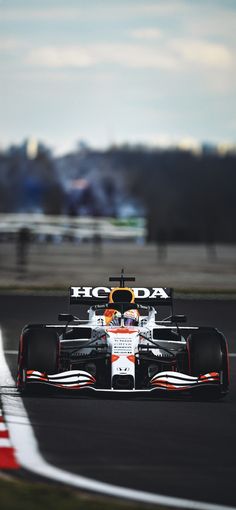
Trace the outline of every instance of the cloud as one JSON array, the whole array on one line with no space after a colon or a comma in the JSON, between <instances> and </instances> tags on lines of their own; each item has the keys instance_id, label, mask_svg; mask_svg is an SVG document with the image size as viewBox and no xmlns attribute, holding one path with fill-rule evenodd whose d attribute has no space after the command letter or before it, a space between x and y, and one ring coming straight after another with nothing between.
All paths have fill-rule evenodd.
<instances>
[{"instance_id":1,"label":"cloud","mask_svg":"<svg viewBox=\"0 0 236 510\"><path fill-rule=\"evenodd\" d=\"M175 15L175 13L186 9L186 1L176 0L160 3L151 2L144 4L139 4L131 0L127 0L124 6L124 2L116 3L104 1L98 3L97 0L91 0L88 4L81 7L72 7L69 5L62 7L56 6L41 8L36 8L31 5L26 8L22 7L10 7L6 4L0 5L1 21L14 21L51 20L73 20L78 17L82 18L99 20L110 19L117 20L118 18L123 20L127 18L142 17L148 17L151 15L166 16Z\"/></svg>"},{"instance_id":2,"label":"cloud","mask_svg":"<svg viewBox=\"0 0 236 510\"><path fill-rule=\"evenodd\" d=\"M226 46L222 44L212 43L205 40L177 39L173 39L170 43L170 47L173 51L182 61L187 63L192 64L207 66L211 68L216 68L221 69L229 67L233 64L234 58L231 52Z\"/></svg>"},{"instance_id":3,"label":"cloud","mask_svg":"<svg viewBox=\"0 0 236 510\"><path fill-rule=\"evenodd\" d=\"M223 8L223 2L221 8L211 9L210 14L206 12L205 16L202 16L199 22L199 15L189 16L188 23L187 27L189 32L194 37L202 38L207 37L222 38L234 41L234 45L235 43L236 12L235 7L231 9Z\"/></svg>"},{"instance_id":4,"label":"cloud","mask_svg":"<svg viewBox=\"0 0 236 510\"><path fill-rule=\"evenodd\" d=\"M48 46L36 49L30 50L26 58L26 63L35 66L54 67L52 68L89 67L104 64L111 65L113 64L133 68L147 68L172 69L176 67L176 58L168 54L164 55L162 51L142 45L130 44L92 44L85 46Z\"/></svg>"},{"instance_id":5,"label":"cloud","mask_svg":"<svg viewBox=\"0 0 236 510\"><path fill-rule=\"evenodd\" d=\"M113 44L109 45L101 45L94 48L94 52L98 62L103 63L113 63L130 68L159 69L172 69L176 67L176 59L169 54L165 54L159 49L139 44Z\"/></svg>"},{"instance_id":6,"label":"cloud","mask_svg":"<svg viewBox=\"0 0 236 510\"><path fill-rule=\"evenodd\" d=\"M156 28L139 28L141 29L136 29L131 31L130 33L131 37L138 39L144 40L151 41L158 39L162 36L162 33L160 29Z\"/></svg>"},{"instance_id":7,"label":"cloud","mask_svg":"<svg viewBox=\"0 0 236 510\"><path fill-rule=\"evenodd\" d=\"M208 69L226 69L232 66L234 59L233 55L225 45L213 43L206 41L187 39L173 39L161 45L128 43L93 44L81 45L74 45L46 46L29 50L25 57L25 61L28 65L54 68L82 68L106 65L117 65L128 68L135 69L142 69L182 70L188 65L204 67Z\"/></svg>"},{"instance_id":8,"label":"cloud","mask_svg":"<svg viewBox=\"0 0 236 510\"><path fill-rule=\"evenodd\" d=\"M18 39L7 37L0 37L0 51L6 52L17 49L19 46L20 44L22 47L23 43L24 42L20 42Z\"/></svg>"},{"instance_id":9,"label":"cloud","mask_svg":"<svg viewBox=\"0 0 236 510\"><path fill-rule=\"evenodd\" d=\"M38 66L54 68L81 67L89 67L95 63L91 54L87 50L82 47L76 46L60 47L56 47L48 46L46 47L38 48L31 50L26 58L26 63L34 66Z\"/></svg>"},{"instance_id":10,"label":"cloud","mask_svg":"<svg viewBox=\"0 0 236 510\"><path fill-rule=\"evenodd\" d=\"M1 21L12 21L23 22L27 21L52 20L72 20L80 16L81 10L76 7L74 8L61 7L47 8L37 8L37 9L30 7L26 9L22 8L6 8L5 5L2 9L0 5Z\"/></svg>"}]
</instances>

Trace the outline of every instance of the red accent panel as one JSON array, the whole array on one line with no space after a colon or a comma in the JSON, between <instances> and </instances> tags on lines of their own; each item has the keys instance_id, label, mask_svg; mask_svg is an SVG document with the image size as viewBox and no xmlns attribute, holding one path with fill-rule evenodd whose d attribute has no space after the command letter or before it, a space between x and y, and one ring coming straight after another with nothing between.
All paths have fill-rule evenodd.
<instances>
[{"instance_id":1,"label":"red accent panel","mask_svg":"<svg viewBox=\"0 0 236 510\"><path fill-rule=\"evenodd\" d=\"M131 329L123 327L124 328L119 327L121 328L111 329L107 329L107 331L112 333L119 334L131 334L138 331L138 329L134 329L134 328Z\"/></svg>"}]
</instances>

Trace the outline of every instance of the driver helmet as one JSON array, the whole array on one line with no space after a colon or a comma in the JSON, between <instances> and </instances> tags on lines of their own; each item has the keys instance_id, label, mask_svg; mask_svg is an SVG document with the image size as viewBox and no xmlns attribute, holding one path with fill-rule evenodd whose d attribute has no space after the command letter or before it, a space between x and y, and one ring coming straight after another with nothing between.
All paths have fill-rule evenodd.
<instances>
[{"instance_id":1,"label":"driver helmet","mask_svg":"<svg viewBox=\"0 0 236 510\"><path fill-rule=\"evenodd\" d=\"M121 322L121 313L119 311L115 310L113 313L110 323L110 325L115 326L119 326Z\"/></svg>"},{"instance_id":2,"label":"driver helmet","mask_svg":"<svg viewBox=\"0 0 236 510\"><path fill-rule=\"evenodd\" d=\"M137 309L130 309L124 313L124 324L127 326L137 326L139 323L139 313Z\"/></svg>"}]
</instances>

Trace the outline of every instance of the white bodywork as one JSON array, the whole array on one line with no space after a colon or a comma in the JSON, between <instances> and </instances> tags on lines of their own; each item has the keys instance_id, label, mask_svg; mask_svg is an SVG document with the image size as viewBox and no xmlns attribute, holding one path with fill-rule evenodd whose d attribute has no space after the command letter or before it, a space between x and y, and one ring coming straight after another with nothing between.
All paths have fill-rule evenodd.
<instances>
[{"instance_id":1,"label":"white bodywork","mask_svg":"<svg viewBox=\"0 0 236 510\"><path fill-rule=\"evenodd\" d=\"M113 377L117 375L117 376L128 375L133 377L134 383L135 387L135 355L138 351L138 345L140 340L139 334L139 330L136 328L123 328L125 332L122 332L122 328L118 328L110 329L110 327L107 331L107 341L111 348L111 388L113 381Z\"/></svg>"}]
</instances>

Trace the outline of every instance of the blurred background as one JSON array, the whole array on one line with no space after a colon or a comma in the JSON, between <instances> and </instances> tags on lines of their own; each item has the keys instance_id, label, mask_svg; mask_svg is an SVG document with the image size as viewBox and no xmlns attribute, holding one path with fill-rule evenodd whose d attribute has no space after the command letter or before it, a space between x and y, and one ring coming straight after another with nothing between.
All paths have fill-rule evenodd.
<instances>
[{"instance_id":1,"label":"blurred background","mask_svg":"<svg viewBox=\"0 0 236 510\"><path fill-rule=\"evenodd\" d=\"M178 290L235 291L236 287L236 96L236 6L234 0L153 0L147 2L128 0L91 0L85 4L82 0L0 0L0 55L1 77L0 88L1 106L0 131L0 288L42 288L65 289L71 284L106 284L109 274L121 270L136 274L138 284L175 286Z\"/></svg>"}]
</instances>

